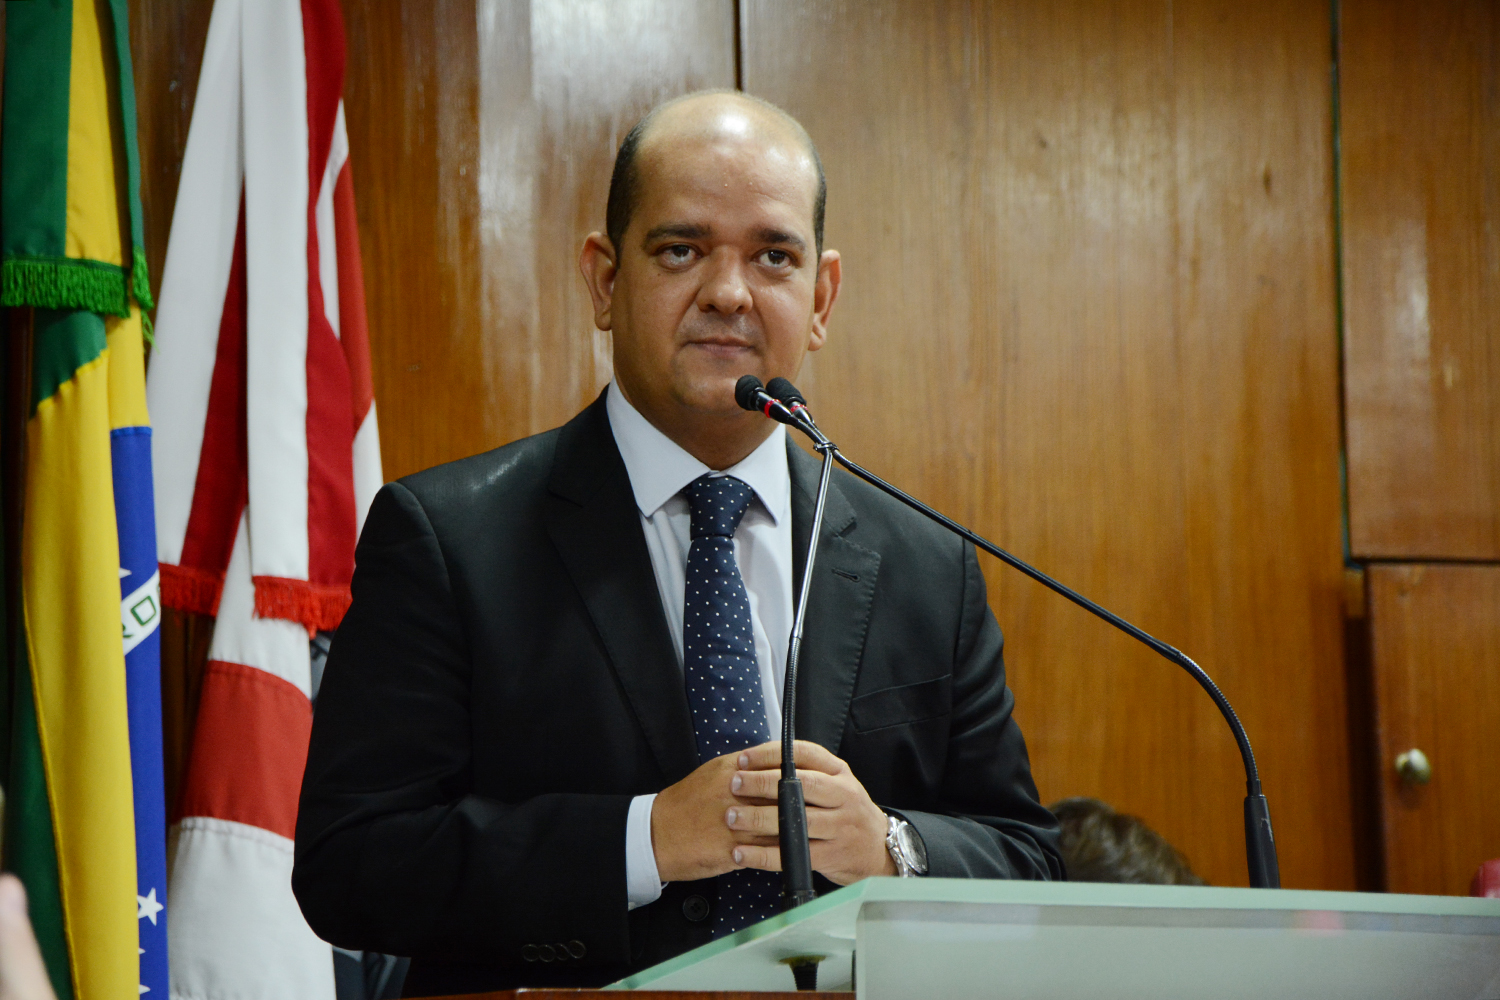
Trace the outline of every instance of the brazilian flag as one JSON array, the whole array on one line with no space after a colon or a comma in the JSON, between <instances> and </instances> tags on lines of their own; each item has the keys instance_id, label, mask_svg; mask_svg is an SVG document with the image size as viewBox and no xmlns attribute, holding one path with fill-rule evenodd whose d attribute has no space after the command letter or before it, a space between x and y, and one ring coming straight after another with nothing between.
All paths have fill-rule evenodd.
<instances>
[{"instance_id":1,"label":"brazilian flag","mask_svg":"<svg viewBox=\"0 0 1500 1000\"><path fill-rule=\"evenodd\" d=\"M6 4L4 93L0 124L0 304L33 311L21 550L21 641L7 646L10 696L4 863L27 884L34 927L55 989L62 1000L168 995L165 902L165 813L162 784L159 624L149 426L144 390L143 306L150 308L139 202L134 109L125 0L30 0Z\"/></svg>"}]
</instances>

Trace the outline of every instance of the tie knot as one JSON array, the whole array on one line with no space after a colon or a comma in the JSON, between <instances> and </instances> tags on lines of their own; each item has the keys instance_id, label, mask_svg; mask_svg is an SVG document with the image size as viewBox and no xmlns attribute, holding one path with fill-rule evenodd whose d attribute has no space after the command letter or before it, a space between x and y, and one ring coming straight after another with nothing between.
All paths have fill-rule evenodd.
<instances>
[{"instance_id":1,"label":"tie knot","mask_svg":"<svg viewBox=\"0 0 1500 1000\"><path fill-rule=\"evenodd\" d=\"M709 536L719 536L731 538L749 506L752 490L746 483L732 476L714 476L704 475L691 483L681 491L689 503L691 518L691 539Z\"/></svg>"}]
</instances>

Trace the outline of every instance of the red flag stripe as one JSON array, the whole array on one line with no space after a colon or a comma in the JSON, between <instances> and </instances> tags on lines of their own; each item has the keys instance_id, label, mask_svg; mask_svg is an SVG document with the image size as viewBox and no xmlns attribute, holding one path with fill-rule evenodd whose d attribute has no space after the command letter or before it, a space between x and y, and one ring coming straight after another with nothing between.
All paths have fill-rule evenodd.
<instances>
[{"instance_id":1,"label":"red flag stripe","mask_svg":"<svg viewBox=\"0 0 1500 1000\"><path fill-rule=\"evenodd\" d=\"M264 670L231 662L211 660L205 671L188 773L174 822L188 816L203 816L256 826L290 839L294 837L298 800L311 729L312 709L310 701L296 686Z\"/></svg>"},{"instance_id":2,"label":"red flag stripe","mask_svg":"<svg viewBox=\"0 0 1500 1000\"><path fill-rule=\"evenodd\" d=\"M317 241L316 206L325 179L344 75L345 56L342 14L337 0L302 0L309 140L308 265L307 413L308 509L307 517L309 556L306 613L295 616L310 627L330 628L327 602L318 591L331 586L344 590L339 616L347 605L348 584L353 572L356 523L353 482L353 442L355 427L352 415L349 367L338 339L328 321L320 277L319 252L336 253L336 247L320 248Z\"/></svg>"}]
</instances>

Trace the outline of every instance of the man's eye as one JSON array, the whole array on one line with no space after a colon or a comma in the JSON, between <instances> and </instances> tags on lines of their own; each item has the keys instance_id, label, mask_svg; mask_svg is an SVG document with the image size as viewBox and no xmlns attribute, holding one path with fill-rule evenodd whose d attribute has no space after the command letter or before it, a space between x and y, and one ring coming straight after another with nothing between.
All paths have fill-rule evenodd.
<instances>
[{"instance_id":1,"label":"man's eye","mask_svg":"<svg viewBox=\"0 0 1500 1000\"><path fill-rule=\"evenodd\" d=\"M784 267L792 263L791 255L787 251L776 249L771 249L764 252L762 256L765 262L774 267Z\"/></svg>"},{"instance_id":2,"label":"man's eye","mask_svg":"<svg viewBox=\"0 0 1500 1000\"><path fill-rule=\"evenodd\" d=\"M679 244L663 248L661 254L668 263L678 264L690 261L694 253L692 247Z\"/></svg>"}]
</instances>

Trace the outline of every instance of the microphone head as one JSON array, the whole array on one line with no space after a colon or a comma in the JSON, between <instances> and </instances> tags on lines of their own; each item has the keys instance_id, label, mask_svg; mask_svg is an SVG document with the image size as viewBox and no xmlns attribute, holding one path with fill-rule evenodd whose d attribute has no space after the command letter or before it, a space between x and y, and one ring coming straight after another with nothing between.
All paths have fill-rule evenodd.
<instances>
[{"instance_id":1,"label":"microphone head","mask_svg":"<svg viewBox=\"0 0 1500 1000\"><path fill-rule=\"evenodd\" d=\"M746 374L737 381L735 388L735 399L738 405L747 411L760 412L761 408L757 400L757 392L764 388L762 382L755 376L751 374Z\"/></svg>"},{"instance_id":2,"label":"microphone head","mask_svg":"<svg viewBox=\"0 0 1500 1000\"><path fill-rule=\"evenodd\" d=\"M789 380L778 377L771 380L765 387L766 391L780 402L789 407L796 404L806 407L806 400Z\"/></svg>"}]
</instances>

